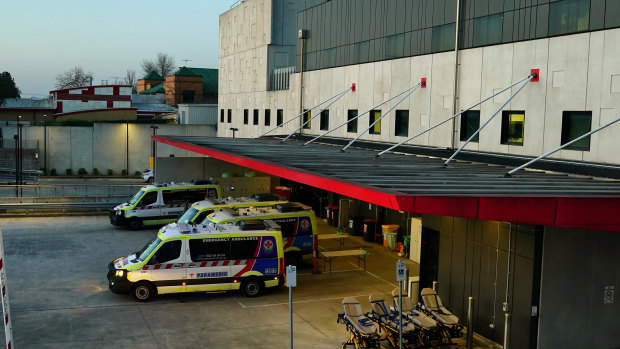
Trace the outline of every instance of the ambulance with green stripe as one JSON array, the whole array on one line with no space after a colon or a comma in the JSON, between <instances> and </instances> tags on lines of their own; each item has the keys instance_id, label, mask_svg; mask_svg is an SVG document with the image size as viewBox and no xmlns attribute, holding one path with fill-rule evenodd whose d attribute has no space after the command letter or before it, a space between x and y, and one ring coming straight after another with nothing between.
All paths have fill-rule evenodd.
<instances>
[{"instance_id":1,"label":"ambulance with green stripe","mask_svg":"<svg viewBox=\"0 0 620 349\"><path fill-rule=\"evenodd\" d=\"M193 203L183 215L178 219L177 223L193 224L202 223L208 215L219 209L227 207L231 208L242 207L249 207L272 206L276 204L284 203L288 202L284 198L278 195L269 193L261 193L257 194L254 194L248 197L240 197L234 198L230 197L217 199L217 198L203 200Z\"/></svg>"},{"instance_id":2,"label":"ambulance with green stripe","mask_svg":"<svg viewBox=\"0 0 620 349\"><path fill-rule=\"evenodd\" d=\"M238 290L249 297L259 296L266 287L275 287L283 284L285 271L283 245L280 227L272 221L250 221L240 225L231 224L215 225L194 225L180 224L173 228L169 227L164 228L140 250L125 257L118 258L109 263L107 276L110 290L115 293L130 293L138 301L147 301L157 294Z\"/></svg>"},{"instance_id":3,"label":"ambulance with green stripe","mask_svg":"<svg viewBox=\"0 0 620 349\"><path fill-rule=\"evenodd\" d=\"M284 251L287 265L295 265L300 266L303 261L303 255L308 254L314 254L315 259L318 246L318 233L315 214L310 207L295 201L294 203L285 203L264 207L229 208L225 208L218 210L211 214L202 222L203 224L210 223L220 224L227 223L235 223L250 219L257 220L272 220L281 227L284 245Z\"/></svg>"},{"instance_id":4,"label":"ambulance with green stripe","mask_svg":"<svg viewBox=\"0 0 620 349\"><path fill-rule=\"evenodd\" d=\"M200 200L209 199L216 199L222 197L221 189L219 185L213 184L208 181L201 181L193 183L170 183L150 185L145 186L140 189L129 202L121 204L110 210L110 223L116 226L121 226L126 225L132 230L138 230L144 225L162 225L174 222L185 212L189 204Z\"/></svg>"}]
</instances>

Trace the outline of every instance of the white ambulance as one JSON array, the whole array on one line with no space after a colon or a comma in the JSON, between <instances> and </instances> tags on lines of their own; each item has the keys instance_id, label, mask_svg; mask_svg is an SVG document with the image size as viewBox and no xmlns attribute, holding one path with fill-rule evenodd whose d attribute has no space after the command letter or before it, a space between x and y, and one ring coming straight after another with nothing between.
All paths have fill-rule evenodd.
<instances>
[{"instance_id":1,"label":"white ambulance","mask_svg":"<svg viewBox=\"0 0 620 349\"><path fill-rule=\"evenodd\" d=\"M112 225L119 226L126 225L132 230L138 230L144 225L161 225L174 222L185 212L189 204L200 200L209 199L216 199L222 196L220 186L215 184L204 184L201 180L201 184L193 183L171 183L148 185L141 188L129 202L118 205L110 211L110 221Z\"/></svg>"},{"instance_id":2,"label":"white ambulance","mask_svg":"<svg viewBox=\"0 0 620 349\"><path fill-rule=\"evenodd\" d=\"M272 221L253 221L238 225L231 224L217 225L191 225L183 224L163 229L140 250L126 257L117 258L109 264L107 277L110 290L115 293L125 293L130 292L137 301L147 301L157 294L188 292L201 292L235 290L240 290L248 297L260 296L265 287L275 287L283 284L285 270L282 238L279 226Z\"/></svg>"}]
</instances>

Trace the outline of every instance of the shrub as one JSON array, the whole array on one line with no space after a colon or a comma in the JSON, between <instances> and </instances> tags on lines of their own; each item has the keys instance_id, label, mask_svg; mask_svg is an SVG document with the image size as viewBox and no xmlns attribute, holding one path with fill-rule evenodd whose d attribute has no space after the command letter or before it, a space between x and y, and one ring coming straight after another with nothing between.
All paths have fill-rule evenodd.
<instances>
[{"instance_id":1,"label":"shrub","mask_svg":"<svg viewBox=\"0 0 620 349\"><path fill-rule=\"evenodd\" d=\"M114 173L112 169L107 169L107 174L110 176L112 176Z\"/></svg>"},{"instance_id":2,"label":"shrub","mask_svg":"<svg viewBox=\"0 0 620 349\"><path fill-rule=\"evenodd\" d=\"M85 168L79 168L77 172L77 173L79 176L83 176L89 173L87 171Z\"/></svg>"},{"instance_id":3,"label":"shrub","mask_svg":"<svg viewBox=\"0 0 620 349\"><path fill-rule=\"evenodd\" d=\"M121 172L121 174L122 176L126 176L127 174L127 170L126 169L122 169Z\"/></svg>"},{"instance_id":4,"label":"shrub","mask_svg":"<svg viewBox=\"0 0 620 349\"><path fill-rule=\"evenodd\" d=\"M92 172L94 176L95 175L99 175L99 171L98 168L93 168Z\"/></svg>"},{"instance_id":5,"label":"shrub","mask_svg":"<svg viewBox=\"0 0 620 349\"><path fill-rule=\"evenodd\" d=\"M57 172L55 168L52 168L50 172L51 177L52 176L56 176L57 174Z\"/></svg>"},{"instance_id":6,"label":"shrub","mask_svg":"<svg viewBox=\"0 0 620 349\"><path fill-rule=\"evenodd\" d=\"M66 168L66 175L72 175L72 169L68 168L67 170Z\"/></svg>"}]
</instances>

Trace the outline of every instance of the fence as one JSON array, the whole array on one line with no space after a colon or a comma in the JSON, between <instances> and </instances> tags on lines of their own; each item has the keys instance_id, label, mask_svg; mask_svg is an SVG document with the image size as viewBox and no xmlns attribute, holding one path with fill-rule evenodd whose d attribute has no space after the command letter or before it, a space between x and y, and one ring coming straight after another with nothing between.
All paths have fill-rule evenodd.
<instances>
[{"instance_id":1,"label":"fence","mask_svg":"<svg viewBox=\"0 0 620 349\"><path fill-rule=\"evenodd\" d=\"M21 144L22 145L22 149L33 149L38 150L39 148L39 140L35 139L22 139ZM4 138L0 140L0 148L11 149L15 149L16 143L14 139L13 139Z\"/></svg>"},{"instance_id":2,"label":"fence","mask_svg":"<svg viewBox=\"0 0 620 349\"><path fill-rule=\"evenodd\" d=\"M68 198L85 198L83 199L122 197L129 199L138 192L138 190L145 184L109 185L77 185L69 184L67 185L0 185L0 201L14 201L15 197L36 199L53 198L60 198L65 201Z\"/></svg>"}]
</instances>

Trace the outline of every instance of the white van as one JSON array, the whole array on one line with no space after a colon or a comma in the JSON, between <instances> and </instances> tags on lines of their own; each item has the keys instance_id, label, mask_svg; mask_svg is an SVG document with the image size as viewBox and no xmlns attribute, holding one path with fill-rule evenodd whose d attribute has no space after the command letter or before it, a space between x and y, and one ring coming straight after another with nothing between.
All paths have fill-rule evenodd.
<instances>
[{"instance_id":1,"label":"white van","mask_svg":"<svg viewBox=\"0 0 620 349\"><path fill-rule=\"evenodd\" d=\"M240 225L227 224L223 225L204 225L190 226L182 223L174 228L168 227L162 230L140 250L126 257L117 258L109 264L107 277L111 292L124 293L130 292L137 301L147 301L157 294L188 292L200 292L234 290L240 290L248 297L260 296L265 287L275 287L283 284L285 271L282 238L279 226L272 221L255 221Z\"/></svg>"},{"instance_id":2,"label":"white van","mask_svg":"<svg viewBox=\"0 0 620 349\"><path fill-rule=\"evenodd\" d=\"M140 189L129 202L118 205L111 210L109 218L112 225L119 226L126 225L132 230L138 230L144 225L161 225L174 222L184 213L190 203L209 198L221 198L221 189L219 185L213 184L179 183L170 182L172 183L149 185L145 186Z\"/></svg>"}]
</instances>

